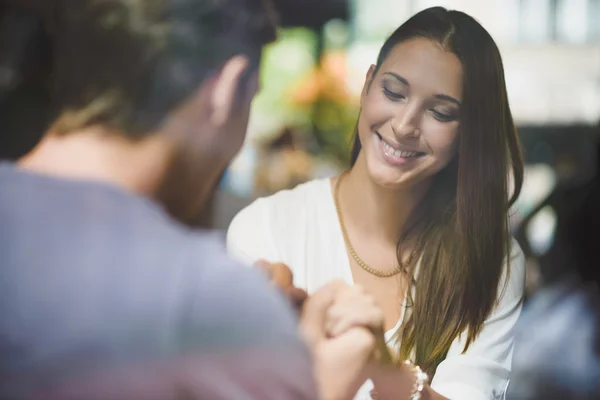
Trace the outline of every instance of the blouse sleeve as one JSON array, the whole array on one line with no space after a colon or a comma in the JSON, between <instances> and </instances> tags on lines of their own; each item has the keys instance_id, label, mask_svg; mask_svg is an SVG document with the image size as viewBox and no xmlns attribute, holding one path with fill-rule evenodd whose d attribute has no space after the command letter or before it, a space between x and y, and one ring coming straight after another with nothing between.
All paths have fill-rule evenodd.
<instances>
[{"instance_id":1,"label":"blouse sleeve","mask_svg":"<svg viewBox=\"0 0 600 400\"><path fill-rule=\"evenodd\" d=\"M266 199L258 199L242 210L235 216L230 225L227 232L227 249L231 257L245 265L250 266L260 259L273 262L281 261L279 255L273 242L269 227L270 219Z\"/></svg>"},{"instance_id":2,"label":"blouse sleeve","mask_svg":"<svg viewBox=\"0 0 600 400\"><path fill-rule=\"evenodd\" d=\"M464 354L465 335L461 335L452 345L445 360L438 367L435 375L431 384L432 389L451 400L489 400L504 399L510 376L514 342L515 326L521 312L525 281L525 259L522 251L517 242L513 239L511 249L510 268L505 268L503 277L499 287L499 300L496 307L485 322L480 334Z\"/></svg>"}]
</instances>

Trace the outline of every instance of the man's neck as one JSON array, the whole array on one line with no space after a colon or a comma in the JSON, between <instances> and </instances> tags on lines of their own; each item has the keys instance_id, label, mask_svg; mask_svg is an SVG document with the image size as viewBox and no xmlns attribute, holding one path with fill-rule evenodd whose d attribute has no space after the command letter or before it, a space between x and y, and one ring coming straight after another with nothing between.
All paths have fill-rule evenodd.
<instances>
[{"instance_id":1,"label":"man's neck","mask_svg":"<svg viewBox=\"0 0 600 400\"><path fill-rule=\"evenodd\" d=\"M52 176L68 179L96 181L114 185L142 195L151 196L155 193L169 164L169 146L157 135L135 141L129 140L116 134L112 134L101 128L92 127L82 131L74 132L64 135L47 134L35 148L17 162L19 167L30 171Z\"/></svg>"}]
</instances>

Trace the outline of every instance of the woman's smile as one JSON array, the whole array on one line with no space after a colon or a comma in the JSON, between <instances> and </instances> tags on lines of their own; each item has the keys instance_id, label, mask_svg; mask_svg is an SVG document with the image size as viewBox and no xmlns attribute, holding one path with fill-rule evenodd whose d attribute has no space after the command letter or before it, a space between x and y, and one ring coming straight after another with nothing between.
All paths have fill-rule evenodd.
<instances>
[{"instance_id":1,"label":"woman's smile","mask_svg":"<svg viewBox=\"0 0 600 400\"><path fill-rule=\"evenodd\" d=\"M410 147L395 143L391 143L382 137L381 133L375 132L374 138L378 143L378 147L383 160L394 166L401 166L413 164L422 157L426 155L426 153L418 151Z\"/></svg>"}]
</instances>

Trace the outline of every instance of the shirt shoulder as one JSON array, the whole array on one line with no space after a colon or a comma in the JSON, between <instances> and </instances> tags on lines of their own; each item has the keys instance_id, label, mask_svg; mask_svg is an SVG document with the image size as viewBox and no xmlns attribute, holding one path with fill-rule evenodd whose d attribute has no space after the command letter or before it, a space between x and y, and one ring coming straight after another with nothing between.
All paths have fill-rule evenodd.
<instances>
[{"instance_id":1,"label":"shirt shoulder","mask_svg":"<svg viewBox=\"0 0 600 400\"><path fill-rule=\"evenodd\" d=\"M270 214L273 218L288 219L292 217L301 211L309 211L325 199L331 196L331 185L329 179L317 179L301 184L292 189L283 190L268 196L257 199L240 213L241 215L257 213L259 209Z\"/></svg>"},{"instance_id":2,"label":"shirt shoulder","mask_svg":"<svg viewBox=\"0 0 600 400\"><path fill-rule=\"evenodd\" d=\"M293 189L281 191L269 196L258 199L242 210L234 217L227 231L227 248L234 257L247 264L262 258L273 261L281 261L281 249L289 247L285 243L296 243L305 230L308 224L320 215L327 213L331 194L330 179L318 179L299 185Z\"/></svg>"}]
</instances>

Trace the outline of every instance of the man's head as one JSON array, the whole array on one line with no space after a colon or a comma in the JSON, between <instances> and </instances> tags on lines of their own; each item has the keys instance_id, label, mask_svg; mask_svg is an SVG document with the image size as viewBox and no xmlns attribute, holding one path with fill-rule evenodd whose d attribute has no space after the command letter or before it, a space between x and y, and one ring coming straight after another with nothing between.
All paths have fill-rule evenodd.
<instances>
[{"instance_id":1,"label":"man's head","mask_svg":"<svg viewBox=\"0 0 600 400\"><path fill-rule=\"evenodd\" d=\"M59 138L94 128L128 142L131 147L157 137L170 149L171 157L159 187L154 194L178 217L185 218L197 212L208 194L229 162L242 146L247 126L250 103L258 88L258 67L263 46L275 38L273 15L266 0L57 0L47 22L53 44L53 79L56 101L60 106L59 115L48 134Z\"/></svg>"}]
</instances>

